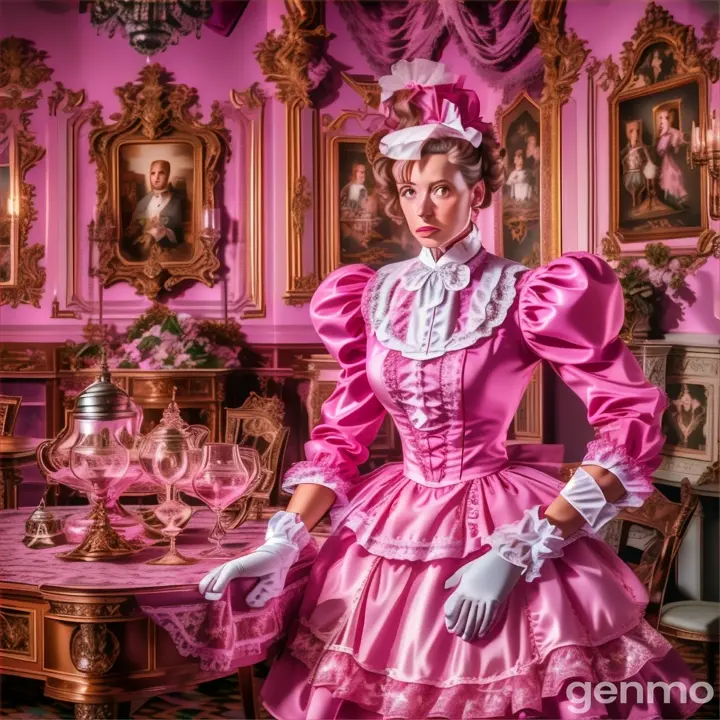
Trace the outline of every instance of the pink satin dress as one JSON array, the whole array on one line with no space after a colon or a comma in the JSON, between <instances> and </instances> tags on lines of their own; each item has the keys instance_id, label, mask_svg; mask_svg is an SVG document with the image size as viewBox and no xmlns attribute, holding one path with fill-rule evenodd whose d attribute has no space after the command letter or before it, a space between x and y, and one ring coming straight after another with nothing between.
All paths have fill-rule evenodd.
<instances>
[{"instance_id":1,"label":"pink satin dress","mask_svg":"<svg viewBox=\"0 0 720 720\"><path fill-rule=\"evenodd\" d=\"M690 671L666 640L643 619L648 597L643 585L602 539L587 535L566 546L563 557L545 562L540 579L516 583L491 633L470 643L446 630L443 605L453 591L444 589L445 580L462 565L488 551L484 540L497 526L519 520L527 507L550 504L563 487L560 481L530 465L508 458L505 441L511 421L534 369L543 358L584 401L597 435L585 457L617 473L628 491L620 504L639 505L653 490L650 478L663 443L660 422L666 395L646 381L635 359L617 336L623 317L623 298L614 273L603 260L586 253L572 253L533 271L492 255L474 238L433 272L417 258L374 271L361 265L344 266L327 277L315 294L310 308L315 328L343 372L305 449L307 460L293 466L284 479L285 490L306 482L323 484L337 493L331 513L333 532L319 552L285 650L275 661L260 693L266 709L279 720L351 718L687 718L698 706L675 690L668 701L658 692L652 702L636 703L632 689L624 702L571 704L566 695L571 682L674 681L687 688L693 681ZM362 477L358 471L387 412L391 414L402 440L404 459Z\"/></svg>"}]
</instances>

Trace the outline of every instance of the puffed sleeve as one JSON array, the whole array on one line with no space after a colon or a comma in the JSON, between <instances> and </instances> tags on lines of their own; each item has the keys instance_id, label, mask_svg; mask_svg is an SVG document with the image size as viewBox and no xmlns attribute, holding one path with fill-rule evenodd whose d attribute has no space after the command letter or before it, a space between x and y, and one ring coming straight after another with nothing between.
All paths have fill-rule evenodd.
<instances>
[{"instance_id":1,"label":"puffed sleeve","mask_svg":"<svg viewBox=\"0 0 720 720\"><path fill-rule=\"evenodd\" d=\"M335 508L347 504L347 490L359 476L358 466L363 464L369 457L369 446L377 434L387 412L369 387L366 369L367 337L362 308L363 291L375 272L362 264L340 267L325 278L313 296L310 309L313 326L331 355L341 367L339 380L331 396L322 404L320 423L313 428L310 440L304 445L306 460L292 465L283 479L282 489L289 493L300 483L317 483L332 489L336 495Z\"/></svg>"},{"instance_id":2,"label":"puffed sleeve","mask_svg":"<svg viewBox=\"0 0 720 720\"><path fill-rule=\"evenodd\" d=\"M653 491L651 474L658 467L664 440L660 422L668 401L665 393L647 381L637 361L618 335L624 319L624 303L620 284L613 270L603 259L591 254L578 252L565 255L543 267L529 272L522 278L518 304L519 322L525 342L536 355L549 363L567 385L579 396L586 406L588 419L597 436L588 446L582 465L599 465L612 473L623 483L626 493L614 506L640 506Z\"/></svg>"}]
</instances>

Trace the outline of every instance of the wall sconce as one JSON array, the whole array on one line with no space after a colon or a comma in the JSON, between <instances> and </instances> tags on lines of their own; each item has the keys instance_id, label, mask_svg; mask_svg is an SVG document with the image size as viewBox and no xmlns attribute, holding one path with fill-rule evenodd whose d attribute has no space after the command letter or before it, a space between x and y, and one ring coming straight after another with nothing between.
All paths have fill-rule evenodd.
<instances>
[{"instance_id":1,"label":"wall sconce","mask_svg":"<svg viewBox=\"0 0 720 720\"><path fill-rule=\"evenodd\" d=\"M688 153L688 159L691 169L697 166L707 166L710 186L709 191L709 216L714 220L720 219L720 123L716 116L716 111L714 110L705 128L692 123L691 138Z\"/></svg>"}]
</instances>

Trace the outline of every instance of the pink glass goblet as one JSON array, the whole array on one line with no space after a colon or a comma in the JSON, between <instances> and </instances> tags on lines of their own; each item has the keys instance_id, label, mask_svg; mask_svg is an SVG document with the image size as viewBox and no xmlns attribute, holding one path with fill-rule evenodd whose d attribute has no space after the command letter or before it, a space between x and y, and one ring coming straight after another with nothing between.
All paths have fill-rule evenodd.
<instances>
[{"instance_id":1,"label":"pink glass goblet","mask_svg":"<svg viewBox=\"0 0 720 720\"><path fill-rule=\"evenodd\" d=\"M203 557L222 558L234 558L237 553L223 547L222 541L226 534L221 519L222 512L239 499L253 487L256 478L251 475L243 459L239 446L225 443L207 443L203 448L203 455L199 470L193 481L194 494L206 504L216 515L216 523L208 539L215 541L215 546L202 553Z\"/></svg>"}]
</instances>

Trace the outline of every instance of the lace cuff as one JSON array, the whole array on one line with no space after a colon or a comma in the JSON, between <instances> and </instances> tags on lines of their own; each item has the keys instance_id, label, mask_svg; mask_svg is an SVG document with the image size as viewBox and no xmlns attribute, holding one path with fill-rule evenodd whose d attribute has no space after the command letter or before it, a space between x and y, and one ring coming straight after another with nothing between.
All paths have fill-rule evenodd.
<instances>
[{"instance_id":1,"label":"lace cuff","mask_svg":"<svg viewBox=\"0 0 720 720\"><path fill-rule=\"evenodd\" d=\"M602 527L616 516L619 511L619 507L607 501L602 490L593 477L580 466L563 488L560 495L565 498L586 521L591 531L596 533Z\"/></svg>"},{"instance_id":2,"label":"lace cuff","mask_svg":"<svg viewBox=\"0 0 720 720\"><path fill-rule=\"evenodd\" d=\"M299 554L311 539L309 532L297 513L282 511L278 511L270 518L265 537L266 543L279 544L290 546Z\"/></svg>"},{"instance_id":3,"label":"lace cuff","mask_svg":"<svg viewBox=\"0 0 720 720\"><path fill-rule=\"evenodd\" d=\"M640 507L644 502L654 491L654 487L650 478L651 473L643 463L639 463L628 455L625 449L606 437L599 437L589 443L582 465L596 465L614 474L620 481L626 490L626 494L613 504L617 509L628 507Z\"/></svg>"},{"instance_id":4,"label":"lace cuff","mask_svg":"<svg viewBox=\"0 0 720 720\"><path fill-rule=\"evenodd\" d=\"M281 488L282 490L291 494L295 487L300 484L306 483L322 485L332 490L336 496L335 506L347 505L348 501L346 490L346 482L342 479L340 469L331 465L309 461L302 461L291 466L285 475Z\"/></svg>"},{"instance_id":5,"label":"lace cuff","mask_svg":"<svg viewBox=\"0 0 720 720\"><path fill-rule=\"evenodd\" d=\"M540 519L539 515L540 505L527 510L519 521L497 528L487 540L491 547L507 561L524 568L524 577L527 582L531 582L540 576L541 568L545 560L562 556L562 548L574 539L576 534L563 538L559 527L553 525L545 518Z\"/></svg>"}]
</instances>

